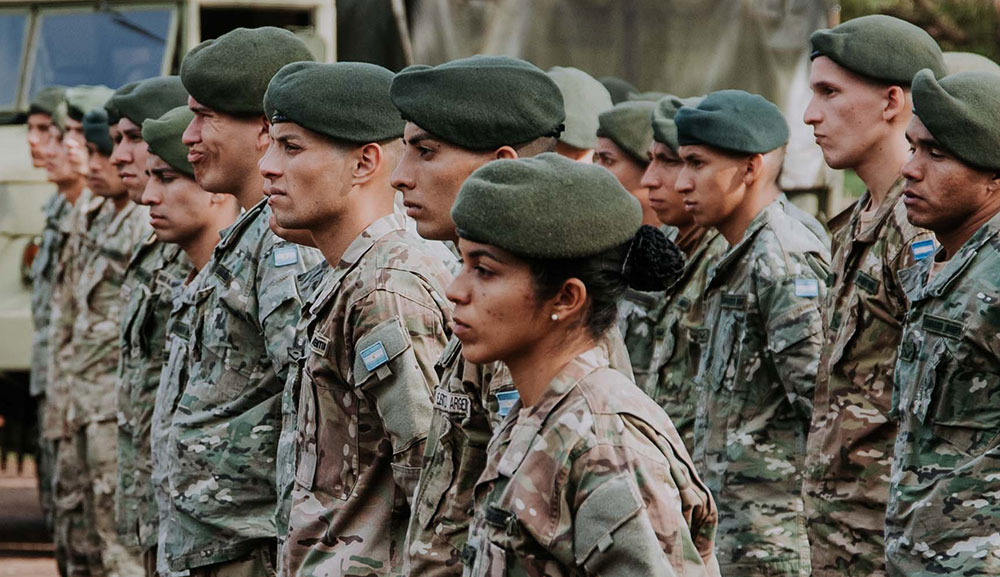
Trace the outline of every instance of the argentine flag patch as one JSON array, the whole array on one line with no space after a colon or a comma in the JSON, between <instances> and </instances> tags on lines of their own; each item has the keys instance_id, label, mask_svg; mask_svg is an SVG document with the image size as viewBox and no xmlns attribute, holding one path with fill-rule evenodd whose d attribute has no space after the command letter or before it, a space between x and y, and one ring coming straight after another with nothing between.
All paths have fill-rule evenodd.
<instances>
[{"instance_id":1,"label":"argentine flag patch","mask_svg":"<svg viewBox=\"0 0 1000 577\"><path fill-rule=\"evenodd\" d=\"M519 394L517 390L512 390L510 391L503 391L495 393L495 396L499 404L498 413L501 417L506 417L519 399Z\"/></svg>"},{"instance_id":2,"label":"argentine flag patch","mask_svg":"<svg viewBox=\"0 0 1000 577\"><path fill-rule=\"evenodd\" d=\"M818 297L819 293L818 288L818 281L815 279L795 279L795 294L797 297L810 298Z\"/></svg>"},{"instance_id":3,"label":"argentine flag patch","mask_svg":"<svg viewBox=\"0 0 1000 577\"><path fill-rule=\"evenodd\" d=\"M291 246L293 247L283 247L275 250L273 254L274 262L274 267L281 267L291 265L297 263L299 256L297 247Z\"/></svg>"},{"instance_id":4,"label":"argentine flag patch","mask_svg":"<svg viewBox=\"0 0 1000 577\"><path fill-rule=\"evenodd\" d=\"M934 241L930 239L916 242L911 244L911 249L915 260L921 260L932 255L935 251Z\"/></svg>"},{"instance_id":5,"label":"argentine flag patch","mask_svg":"<svg viewBox=\"0 0 1000 577\"><path fill-rule=\"evenodd\" d=\"M362 361L368 371L373 371L390 360L386 350L381 340L367 347L360 352Z\"/></svg>"}]
</instances>

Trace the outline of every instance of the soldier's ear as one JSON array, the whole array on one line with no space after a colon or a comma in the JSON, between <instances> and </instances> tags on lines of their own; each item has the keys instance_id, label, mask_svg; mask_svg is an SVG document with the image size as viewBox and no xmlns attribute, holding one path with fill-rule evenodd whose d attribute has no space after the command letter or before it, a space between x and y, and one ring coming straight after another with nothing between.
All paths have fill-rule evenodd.
<instances>
[{"instance_id":1,"label":"soldier's ear","mask_svg":"<svg viewBox=\"0 0 1000 577\"><path fill-rule=\"evenodd\" d=\"M519 156L517 152L513 147L505 145L501 147L494 152L495 159L499 160L506 159L517 159Z\"/></svg>"}]
</instances>

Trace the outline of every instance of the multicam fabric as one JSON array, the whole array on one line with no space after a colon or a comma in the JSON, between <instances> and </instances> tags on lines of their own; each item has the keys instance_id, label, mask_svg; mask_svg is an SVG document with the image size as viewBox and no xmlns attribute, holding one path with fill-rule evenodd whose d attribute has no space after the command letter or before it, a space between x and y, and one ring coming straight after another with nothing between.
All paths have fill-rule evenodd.
<instances>
[{"instance_id":1,"label":"multicam fabric","mask_svg":"<svg viewBox=\"0 0 1000 577\"><path fill-rule=\"evenodd\" d=\"M55 291L55 279L58 260L67 236L62 229L62 223L73 207L62 194L56 193L46 203L43 208L45 223L37 253L31 267L32 288L31 307L34 331L33 336L29 388L30 393L33 397L44 396L47 384L49 329L52 299Z\"/></svg>"},{"instance_id":2,"label":"multicam fabric","mask_svg":"<svg viewBox=\"0 0 1000 577\"><path fill-rule=\"evenodd\" d=\"M720 510L718 557L724 575L805 576L810 572L809 552L802 509L801 486L805 439L811 414L811 401L822 338L819 304L824 297L829 255L824 245L805 226L787 215L778 203L771 203L755 217L741 239L708 268L705 298L706 325L712 331L708 345L702 352L696 383L700 394L696 414L694 460L703 479L712 490Z\"/></svg>"},{"instance_id":3,"label":"multicam fabric","mask_svg":"<svg viewBox=\"0 0 1000 577\"><path fill-rule=\"evenodd\" d=\"M452 274L419 237L406 231L405 217L395 212L374 222L356 238L305 305L299 327L308 340L299 388L297 458L288 533L282 543L282 575L401 575L405 531L432 413L431 396L438 380L433 367L446 342L451 307L444 295Z\"/></svg>"},{"instance_id":4,"label":"multicam fabric","mask_svg":"<svg viewBox=\"0 0 1000 577\"><path fill-rule=\"evenodd\" d=\"M242 214L238 221L223 232L196 293L185 323L175 323L174 332L186 335L182 384L170 386L181 393L171 420L167 450L170 508L166 518L166 533L160 544L173 572L234 560L266 540L276 538L274 517L277 503L275 458L281 423L280 400L289 365L288 349L294 344L294 331L300 315L300 300L295 281L297 277L320 261L319 252L282 241L269 230L270 211L263 200ZM171 340L171 347L184 340Z\"/></svg>"},{"instance_id":5,"label":"multicam fabric","mask_svg":"<svg viewBox=\"0 0 1000 577\"><path fill-rule=\"evenodd\" d=\"M708 265L729 248L724 237L715 230L707 231L699 228L695 246L688 252L683 275L666 295L656 315L654 371L645 382L637 381L643 389L668 415L689 452L694 450L694 426L698 393L693 381L699 364L701 347L707 344L709 329L704 326L704 292Z\"/></svg>"},{"instance_id":6,"label":"multicam fabric","mask_svg":"<svg viewBox=\"0 0 1000 577\"><path fill-rule=\"evenodd\" d=\"M127 268L120 296L125 307L120 326L121 353L119 363L117 399L118 449L118 488L115 507L117 531L126 543L148 549L156 546L158 519L151 480L150 430L155 399L166 354L166 324L172 305L172 293L186 280L192 269L191 262L178 245L161 243L152 235L136 250Z\"/></svg>"},{"instance_id":7,"label":"multicam fabric","mask_svg":"<svg viewBox=\"0 0 1000 577\"><path fill-rule=\"evenodd\" d=\"M808 439L803 492L811 550L814 577L885 575L884 521L893 445L897 429L896 419L890 416L893 374L907 303L898 275L901 270L917 263L913 247L933 246L933 236L908 224L902 199L903 178L898 179L871 220L862 222L862 210L871 202L867 192L854 207L848 224L835 234L828 298L823 307L823 323L826 333L817 377L812 425Z\"/></svg>"},{"instance_id":8,"label":"multicam fabric","mask_svg":"<svg viewBox=\"0 0 1000 577\"><path fill-rule=\"evenodd\" d=\"M506 366L499 362L480 365L466 362L461 355L461 342L453 337L436 365L440 385L434 394L434 410L425 450L422 469L407 533L404 574L437 577L457 576L463 572L462 552L466 544L474 501L473 487L486 467L486 451L489 441L519 396ZM630 360L621 334L614 326L600 342L611 367L632 380Z\"/></svg>"},{"instance_id":9,"label":"multicam fabric","mask_svg":"<svg viewBox=\"0 0 1000 577\"><path fill-rule=\"evenodd\" d=\"M679 437L662 410L620 373L610 369L603 351L596 347L572 360L554 379L535 405L523 409L518 401L489 445L487 466L475 488L475 510L464 558L467 576L480 577L497 575L538 577L564 575L718 575L712 546L718 515L708 488L701 482Z\"/></svg>"},{"instance_id":10,"label":"multicam fabric","mask_svg":"<svg viewBox=\"0 0 1000 577\"><path fill-rule=\"evenodd\" d=\"M895 441L886 520L886 546L887 568L890 576L988 575L1000 573L1000 508L996 505L1000 487L1000 435L1000 342L997 337L1000 325L1000 215L994 216L981 228L929 279L932 259L926 259L898 274L912 306L907 314L895 371L894 406L899 416L899 433Z\"/></svg>"}]
</instances>

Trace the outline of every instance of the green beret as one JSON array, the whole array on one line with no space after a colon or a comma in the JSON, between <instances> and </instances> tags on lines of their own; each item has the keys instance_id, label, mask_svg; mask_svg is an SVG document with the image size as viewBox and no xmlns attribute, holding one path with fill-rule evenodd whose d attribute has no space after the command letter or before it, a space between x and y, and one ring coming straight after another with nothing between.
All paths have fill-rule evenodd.
<instances>
[{"instance_id":1,"label":"green beret","mask_svg":"<svg viewBox=\"0 0 1000 577\"><path fill-rule=\"evenodd\" d=\"M938 142L966 164L988 170L1000 170L1000 75L986 72L964 72L948 76L938 81L931 70L926 69L919 72L913 79L912 92L914 112Z\"/></svg>"},{"instance_id":2,"label":"green beret","mask_svg":"<svg viewBox=\"0 0 1000 577\"><path fill-rule=\"evenodd\" d=\"M614 104L629 100L631 95L640 92L635 87L626 80L613 76L605 76L598 79L601 83L608 91Z\"/></svg>"},{"instance_id":3,"label":"green beret","mask_svg":"<svg viewBox=\"0 0 1000 577\"><path fill-rule=\"evenodd\" d=\"M480 55L452 61L433 67L418 65L408 67L396 75L391 85L390 94L392 101L403 117L449 143L471 150L490 150L506 145L517 145L545 136L558 137L565 119L562 96L557 85L540 69L525 61L508 57Z\"/></svg>"},{"instance_id":4,"label":"green beret","mask_svg":"<svg viewBox=\"0 0 1000 577\"><path fill-rule=\"evenodd\" d=\"M871 15L852 19L831 29L818 30L811 35L812 58L826 56L839 65L855 73L883 82L904 86L908 86L916 72L928 67L939 77L948 74L941 50L936 42L926 31L906 21L886 15Z\"/></svg>"},{"instance_id":5,"label":"green beret","mask_svg":"<svg viewBox=\"0 0 1000 577\"><path fill-rule=\"evenodd\" d=\"M653 139L657 142L667 145L675 153L679 147L677 133L677 129L674 118L678 110L683 106L697 107L703 97L695 97L682 99L672 95L668 95L656 102L650 118L653 132Z\"/></svg>"},{"instance_id":6,"label":"green beret","mask_svg":"<svg viewBox=\"0 0 1000 577\"><path fill-rule=\"evenodd\" d=\"M109 129L107 112L102 108L98 107L91 110L86 113L82 120L84 136L87 142L93 143L101 154L108 156L111 154L113 147Z\"/></svg>"},{"instance_id":7,"label":"green beret","mask_svg":"<svg viewBox=\"0 0 1000 577\"><path fill-rule=\"evenodd\" d=\"M585 257L595 255L628 242L642 225L642 210L637 200L627 192L610 172L598 166L577 163L554 153L544 153L535 157L493 161L479 168L463 183L451 212L459 237L496 246L522 257L549 259Z\"/></svg>"},{"instance_id":8,"label":"green beret","mask_svg":"<svg viewBox=\"0 0 1000 577\"><path fill-rule=\"evenodd\" d=\"M67 113L69 117L81 122L85 114L89 111L103 106L113 93L113 90L103 85L93 86L81 85L66 89L65 95L65 101L67 105Z\"/></svg>"},{"instance_id":9,"label":"green beret","mask_svg":"<svg viewBox=\"0 0 1000 577\"><path fill-rule=\"evenodd\" d=\"M764 154L785 145L789 138L789 129L786 121L778 107L761 96L740 90L722 90L707 95L696 107L682 106L673 118L677 128L678 145L705 145L744 154Z\"/></svg>"},{"instance_id":10,"label":"green beret","mask_svg":"<svg viewBox=\"0 0 1000 577\"><path fill-rule=\"evenodd\" d=\"M114 125L121 119L122 115L117 106L117 102L120 97L129 93L136 88L141 81L136 81L124 85L116 90L104 105L105 110L108 114L108 121L109 125Z\"/></svg>"},{"instance_id":11,"label":"green beret","mask_svg":"<svg viewBox=\"0 0 1000 577\"><path fill-rule=\"evenodd\" d=\"M215 39L205 41L191 49L185 56L181 65L180 76L186 90L198 103L220 112L240 116L263 115L263 98L270 80L281 67L292 62L315 60L304 42L289 31L274 27L253 28L237 28Z\"/></svg>"},{"instance_id":12,"label":"green beret","mask_svg":"<svg viewBox=\"0 0 1000 577\"><path fill-rule=\"evenodd\" d=\"M596 131L598 127L598 115L613 106L609 92L600 82L581 70L570 67L553 67L547 73L557 85L562 94L565 113L564 130L558 140L577 149L591 149L596 147Z\"/></svg>"},{"instance_id":13,"label":"green beret","mask_svg":"<svg viewBox=\"0 0 1000 577\"><path fill-rule=\"evenodd\" d=\"M141 128L144 121L151 118L158 118L168 111L179 106L187 104L188 94L178 76L162 76L144 80L134 85L127 85L115 93L104 107L115 112L118 119L125 117Z\"/></svg>"},{"instance_id":14,"label":"green beret","mask_svg":"<svg viewBox=\"0 0 1000 577\"><path fill-rule=\"evenodd\" d=\"M988 72L1000 74L1000 65L988 58L978 54L966 52L944 52L944 59L948 70L948 74L954 74L960 72Z\"/></svg>"},{"instance_id":15,"label":"green beret","mask_svg":"<svg viewBox=\"0 0 1000 577\"><path fill-rule=\"evenodd\" d=\"M359 62L347 62L328 64L309 62L296 62L284 66L271 80L264 99L265 113L272 123L291 122L336 140L362 144L402 137L404 123L389 97L389 90L394 76L392 72L378 65Z\"/></svg>"},{"instance_id":16,"label":"green beret","mask_svg":"<svg viewBox=\"0 0 1000 577\"><path fill-rule=\"evenodd\" d=\"M159 157L174 169L193 178L194 174L193 167L187 160L188 148L182 141L182 135L194 117L193 112L185 105L176 107L158 118L149 118L142 124L142 137L148 146L149 152Z\"/></svg>"},{"instance_id":17,"label":"green beret","mask_svg":"<svg viewBox=\"0 0 1000 577\"><path fill-rule=\"evenodd\" d=\"M37 92L31 100L29 107L28 114L44 114L52 116L61 101L65 98L66 87L54 85L43 88Z\"/></svg>"},{"instance_id":18,"label":"green beret","mask_svg":"<svg viewBox=\"0 0 1000 577\"><path fill-rule=\"evenodd\" d=\"M642 164L646 164L648 160L648 150L653 138L653 131L650 121L650 115L656 103L645 101L625 101L598 115L599 125L596 136L610 138L616 145Z\"/></svg>"}]
</instances>

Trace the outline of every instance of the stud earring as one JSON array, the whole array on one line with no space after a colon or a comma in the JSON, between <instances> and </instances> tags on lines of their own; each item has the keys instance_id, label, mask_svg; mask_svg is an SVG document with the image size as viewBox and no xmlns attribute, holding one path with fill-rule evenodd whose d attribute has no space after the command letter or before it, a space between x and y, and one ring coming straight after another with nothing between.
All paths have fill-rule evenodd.
<instances>
[{"instance_id":1,"label":"stud earring","mask_svg":"<svg viewBox=\"0 0 1000 577\"><path fill-rule=\"evenodd\" d=\"M559 320L559 316L556 314L552 314L551 316L551 320L553 321L557 321Z\"/></svg>"}]
</instances>

